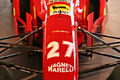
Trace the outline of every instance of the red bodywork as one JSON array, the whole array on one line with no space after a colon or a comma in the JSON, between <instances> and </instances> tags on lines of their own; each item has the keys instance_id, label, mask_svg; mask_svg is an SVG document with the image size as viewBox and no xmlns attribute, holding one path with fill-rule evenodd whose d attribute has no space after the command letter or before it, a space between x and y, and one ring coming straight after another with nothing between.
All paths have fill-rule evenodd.
<instances>
[{"instance_id":1,"label":"red bodywork","mask_svg":"<svg viewBox=\"0 0 120 80\"><path fill-rule=\"evenodd\" d=\"M29 13L26 13L26 24L21 18L20 20L20 15L19 0L13 0L13 4L14 8L13 7L14 15L14 26L16 34L17 35L19 31L18 32L18 28L19 26L17 21L19 20L20 23L25 27L24 32L27 33L31 32L39 27L41 27L37 25L39 24L37 18L38 17L42 20L43 34L43 72L44 80L78 80L78 44L79 46L82 42L83 43L85 35L83 32L77 32L77 27L79 26L93 33L96 29L93 27L99 25L102 23L101 31L102 33L104 32L105 24L105 8L106 0L100 0L100 17L93 25L94 13L89 14L89 0L70 0L70 3L66 2L62 2L62 1L50 3L49 0L30 0L31 7L30 5L31 12L31 16ZM87 40L86 38L87 46L93 45L93 38L87 35ZM34 39L35 38L39 35L37 34L36 33ZM29 45L32 45L32 43L30 40ZM29 38L29 39L33 39L33 38ZM58 8L61 7L62 5L62 8Z\"/></svg>"}]
</instances>

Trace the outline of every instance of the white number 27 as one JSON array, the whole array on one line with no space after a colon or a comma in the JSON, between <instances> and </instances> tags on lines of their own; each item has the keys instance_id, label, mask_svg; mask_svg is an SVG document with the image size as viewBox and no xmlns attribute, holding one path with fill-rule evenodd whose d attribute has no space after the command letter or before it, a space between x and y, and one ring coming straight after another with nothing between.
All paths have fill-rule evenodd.
<instances>
[{"instance_id":1,"label":"white number 27","mask_svg":"<svg viewBox=\"0 0 120 80\"><path fill-rule=\"evenodd\" d=\"M52 47L52 48L47 55L47 59L55 57L59 57L60 55L60 53L59 52L55 52L59 49L59 43L55 41L53 41L49 43L47 47L47 49ZM67 41L63 41L62 44L67 45L68 45L67 52L66 50L65 57L71 57L73 48L73 43Z\"/></svg>"}]
</instances>

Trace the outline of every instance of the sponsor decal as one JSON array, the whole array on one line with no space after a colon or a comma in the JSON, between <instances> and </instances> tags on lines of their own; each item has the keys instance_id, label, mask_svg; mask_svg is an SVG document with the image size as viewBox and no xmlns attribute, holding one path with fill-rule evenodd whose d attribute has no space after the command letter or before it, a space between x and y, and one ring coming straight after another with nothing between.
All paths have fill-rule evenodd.
<instances>
[{"instance_id":1,"label":"sponsor decal","mask_svg":"<svg viewBox=\"0 0 120 80\"><path fill-rule=\"evenodd\" d=\"M13 15L15 16L16 15L15 12L15 8L13 6Z\"/></svg>"},{"instance_id":2,"label":"sponsor decal","mask_svg":"<svg viewBox=\"0 0 120 80\"><path fill-rule=\"evenodd\" d=\"M50 15L60 14L60 10L61 12L61 14L70 15L70 7L68 5L62 4L56 4L51 6L50 7Z\"/></svg>"},{"instance_id":3,"label":"sponsor decal","mask_svg":"<svg viewBox=\"0 0 120 80\"><path fill-rule=\"evenodd\" d=\"M72 1L70 0L49 0L49 3L58 2L60 1L70 3Z\"/></svg>"},{"instance_id":4,"label":"sponsor decal","mask_svg":"<svg viewBox=\"0 0 120 80\"><path fill-rule=\"evenodd\" d=\"M67 6L53 6L51 7L55 10L56 9L66 9L69 10L65 7Z\"/></svg>"},{"instance_id":5,"label":"sponsor decal","mask_svg":"<svg viewBox=\"0 0 120 80\"><path fill-rule=\"evenodd\" d=\"M106 15L106 6L104 9L104 15Z\"/></svg>"},{"instance_id":6,"label":"sponsor decal","mask_svg":"<svg viewBox=\"0 0 120 80\"><path fill-rule=\"evenodd\" d=\"M69 31L59 30L54 30L56 31L52 31L52 33L69 33Z\"/></svg>"},{"instance_id":7,"label":"sponsor decal","mask_svg":"<svg viewBox=\"0 0 120 80\"><path fill-rule=\"evenodd\" d=\"M73 72L74 70L74 68L71 64L62 62L59 62L52 64L49 66L48 67L48 72L52 72L61 73Z\"/></svg>"},{"instance_id":8,"label":"sponsor decal","mask_svg":"<svg viewBox=\"0 0 120 80\"><path fill-rule=\"evenodd\" d=\"M35 20L36 18L36 10L35 6L33 6L34 18Z\"/></svg>"},{"instance_id":9,"label":"sponsor decal","mask_svg":"<svg viewBox=\"0 0 120 80\"><path fill-rule=\"evenodd\" d=\"M86 16L86 5L84 8L84 20Z\"/></svg>"}]
</instances>

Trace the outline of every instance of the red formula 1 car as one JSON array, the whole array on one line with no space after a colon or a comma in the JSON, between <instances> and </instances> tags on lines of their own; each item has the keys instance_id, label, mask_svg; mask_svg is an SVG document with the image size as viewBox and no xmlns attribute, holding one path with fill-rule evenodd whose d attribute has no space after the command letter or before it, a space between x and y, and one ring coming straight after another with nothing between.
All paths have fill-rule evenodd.
<instances>
[{"instance_id":1,"label":"red formula 1 car","mask_svg":"<svg viewBox=\"0 0 120 80\"><path fill-rule=\"evenodd\" d=\"M86 53L89 52L96 53L92 50L97 49L93 47L94 39L94 38L97 39L103 43L102 45L108 45L108 47L112 47L104 41L95 35L101 35L95 33L98 32L104 34L105 23L106 17L106 0L95 0L98 2L94 2L93 0L41 0L30 0L30 2L28 2L30 7L26 7L22 8L23 10L27 8L31 8L27 11L25 11L26 13L26 17L22 17L23 13L21 11L20 13L22 4L20 4L20 0L13 0L13 9L14 23L15 33L17 37L23 35L23 34L27 35L17 41L16 44L11 44L12 46L11 47L15 45L18 46L24 47L24 51L26 46L16 45L20 42L25 39L30 46L34 46L36 45L42 48L42 50L39 48L33 47L26 47L26 51L29 48L30 52L31 51L43 52L43 76L44 80L78 80L78 52L82 52L85 51L86 55L90 55ZM94 69L90 69L85 71L80 72L80 74L90 72L95 70L99 70L100 67ZM79 49L79 47L84 41L85 39L86 41L86 46L88 46L83 48L85 49ZM24 70L27 70L34 73L41 74L42 72L24 68ZM112 48L117 51L119 52L120 51L113 46ZM13 66L18 68L16 69L22 69L21 67L15 66ZM106 67L107 66L102 66L102 68ZM98 30L99 27L99 32ZM86 35L86 40L85 38ZM96 45L99 46L101 45Z\"/></svg>"},{"instance_id":2,"label":"red formula 1 car","mask_svg":"<svg viewBox=\"0 0 120 80\"><path fill-rule=\"evenodd\" d=\"M94 17L94 12L90 14L89 13L89 0L30 0L30 2L31 8L30 6L31 11L31 15L28 13L26 13L26 23L20 18L20 14L19 0L14 0L13 2L14 8L13 6L14 16L14 24L16 35L18 35L18 33L28 33L32 32L34 30L39 30L43 28L43 33L40 32L34 35L28 39L28 45L33 45L34 43L33 39L35 39L35 40L38 44L43 45L43 70L44 80L78 80L78 45L82 44L84 40L86 34L79 30L81 30L83 29L93 33L96 31L94 27L93 28ZM105 19L106 1L104 0L100 0L99 8L99 15L97 14L98 19L96 21L94 24L94 26L98 26L102 22L101 29L102 34L104 31L105 23ZM86 42L87 40L87 46L89 46L93 45L93 41L92 37L88 36L87 37ZM19 30L20 28L17 22L18 21L25 27L23 32L23 30ZM42 36L43 34L43 38L41 38ZM43 43L41 43L42 41L43 39ZM94 8L93 12L95 10ZM95 18L96 20L96 15Z\"/></svg>"}]
</instances>

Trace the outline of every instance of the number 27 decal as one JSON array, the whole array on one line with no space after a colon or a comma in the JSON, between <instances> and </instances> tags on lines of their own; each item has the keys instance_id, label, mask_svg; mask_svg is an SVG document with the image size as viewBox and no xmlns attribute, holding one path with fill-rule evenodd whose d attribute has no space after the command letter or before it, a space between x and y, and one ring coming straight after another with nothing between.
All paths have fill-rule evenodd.
<instances>
[{"instance_id":1,"label":"number 27 decal","mask_svg":"<svg viewBox=\"0 0 120 80\"><path fill-rule=\"evenodd\" d=\"M59 52L55 52L59 49L59 43L55 41L53 41L49 43L47 47L47 49L52 47L53 48L49 51L47 55L47 59L55 57L59 57L60 55L60 53ZM64 57L71 57L73 48L73 43L67 41L63 41L62 44L64 45L68 45L68 47Z\"/></svg>"}]
</instances>

